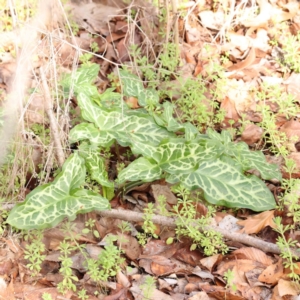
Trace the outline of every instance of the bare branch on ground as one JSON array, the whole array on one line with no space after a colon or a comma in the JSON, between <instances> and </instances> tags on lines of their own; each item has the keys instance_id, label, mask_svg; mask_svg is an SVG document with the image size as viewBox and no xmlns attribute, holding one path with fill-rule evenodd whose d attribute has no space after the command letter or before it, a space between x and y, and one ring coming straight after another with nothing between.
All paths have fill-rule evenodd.
<instances>
[{"instance_id":1,"label":"bare branch on ground","mask_svg":"<svg viewBox=\"0 0 300 300\"><path fill-rule=\"evenodd\" d=\"M276 244L266 242L258 238L253 237L249 235L233 232L229 232L216 226L208 226L203 229L206 230L213 230L222 234L224 238L233 241L239 242L243 244L257 248L265 252L277 254L280 254L281 252L279 248ZM131 222L140 222L144 221L143 217L143 213L136 212L125 210L115 209L110 210L106 210L98 212L101 216L120 219ZM174 218L156 215L151 218L153 223L172 228L176 228L175 220ZM300 258L300 254L295 249L291 249L292 253L297 257Z\"/></svg>"}]
</instances>

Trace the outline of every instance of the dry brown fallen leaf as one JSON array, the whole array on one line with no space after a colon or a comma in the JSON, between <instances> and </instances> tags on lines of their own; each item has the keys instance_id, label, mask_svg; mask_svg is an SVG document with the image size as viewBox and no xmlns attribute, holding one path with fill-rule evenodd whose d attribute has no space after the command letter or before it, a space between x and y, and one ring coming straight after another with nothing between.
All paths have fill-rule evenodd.
<instances>
[{"instance_id":1,"label":"dry brown fallen leaf","mask_svg":"<svg viewBox=\"0 0 300 300\"><path fill-rule=\"evenodd\" d=\"M298 282L289 281L281 279L280 279L278 283L278 292L281 297L282 297L281 299L286 299L288 298L284 298L286 296L298 296L300 292L300 286Z\"/></svg>"},{"instance_id":2,"label":"dry brown fallen leaf","mask_svg":"<svg viewBox=\"0 0 300 300\"><path fill-rule=\"evenodd\" d=\"M263 133L263 129L256 125L252 123L251 124L247 124L243 132L242 131L241 139L246 143L249 145L252 145L257 142L262 138Z\"/></svg>"},{"instance_id":3,"label":"dry brown fallen leaf","mask_svg":"<svg viewBox=\"0 0 300 300\"><path fill-rule=\"evenodd\" d=\"M244 69L250 66L254 63L256 57L255 48L251 48L246 58L243 60L235 64L228 68L228 71L235 71Z\"/></svg>"},{"instance_id":4,"label":"dry brown fallen leaf","mask_svg":"<svg viewBox=\"0 0 300 300\"><path fill-rule=\"evenodd\" d=\"M241 254L247 259L249 259L254 260L263 264L267 266L271 265L273 261L272 260L269 256L266 255L263 251L253 247L244 247L234 251L232 254L237 255L237 254Z\"/></svg>"},{"instance_id":5,"label":"dry brown fallen leaf","mask_svg":"<svg viewBox=\"0 0 300 300\"><path fill-rule=\"evenodd\" d=\"M239 117L239 115L235 107L235 105L234 101L229 98L230 97L225 96L225 97L221 103L220 109L224 110L226 112L225 119L225 123L229 122L227 121L229 120L233 120L236 122L238 121Z\"/></svg>"},{"instance_id":6,"label":"dry brown fallen leaf","mask_svg":"<svg viewBox=\"0 0 300 300\"><path fill-rule=\"evenodd\" d=\"M217 264L221 261L223 256L221 254L217 254L209 257L206 257L200 260L200 264L204 267L209 271L212 272L212 271Z\"/></svg>"},{"instance_id":7,"label":"dry brown fallen leaf","mask_svg":"<svg viewBox=\"0 0 300 300\"><path fill-rule=\"evenodd\" d=\"M274 285L277 284L279 279L283 276L284 272L283 273L284 270L282 262L282 258L280 258L276 263L269 266L259 275L258 280L265 283Z\"/></svg>"},{"instance_id":8,"label":"dry brown fallen leaf","mask_svg":"<svg viewBox=\"0 0 300 300\"><path fill-rule=\"evenodd\" d=\"M288 139L288 141L287 145L289 150L293 152L297 152L296 148L295 147L295 143L296 143L300 141L300 122L296 120L289 120L291 121L287 121L280 129L280 132L284 132L286 135Z\"/></svg>"},{"instance_id":9,"label":"dry brown fallen leaf","mask_svg":"<svg viewBox=\"0 0 300 300\"><path fill-rule=\"evenodd\" d=\"M267 226L269 226L273 228L275 228L275 224L273 220L274 216L274 211L267 211L262 213L248 217L246 220L242 220L237 222L238 225L244 226L244 228L240 230L241 233L245 233L250 234L257 233Z\"/></svg>"}]
</instances>

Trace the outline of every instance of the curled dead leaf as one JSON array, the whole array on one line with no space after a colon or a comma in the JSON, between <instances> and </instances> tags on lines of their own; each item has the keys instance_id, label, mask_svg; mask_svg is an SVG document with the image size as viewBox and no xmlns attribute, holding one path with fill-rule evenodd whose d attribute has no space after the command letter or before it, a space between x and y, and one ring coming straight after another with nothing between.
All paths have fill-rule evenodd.
<instances>
[{"instance_id":1,"label":"curled dead leaf","mask_svg":"<svg viewBox=\"0 0 300 300\"><path fill-rule=\"evenodd\" d=\"M251 48L246 58L243 60L239 62L228 68L228 71L234 71L241 70L250 66L254 63L256 56L255 52L255 48Z\"/></svg>"}]
</instances>

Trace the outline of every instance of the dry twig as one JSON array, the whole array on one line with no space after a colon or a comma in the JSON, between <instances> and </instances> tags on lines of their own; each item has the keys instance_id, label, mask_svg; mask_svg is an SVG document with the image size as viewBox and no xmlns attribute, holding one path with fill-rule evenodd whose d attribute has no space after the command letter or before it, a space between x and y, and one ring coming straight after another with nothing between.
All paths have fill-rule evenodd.
<instances>
[{"instance_id":1,"label":"dry twig","mask_svg":"<svg viewBox=\"0 0 300 300\"><path fill-rule=\"evenodd\" d=\"M280 254L281 252L279 248L276 244L266 242L260 239L250 236L246 234L242 234L234 232L229 232L216 226L208 226L203 229L206 230L213 230L222 234L224 238L233 241L239 242L243 244L257 248L263 251L276 254ZM114 209L111 210L100 211L98 212L101 216L121 219L126 221L135 222L143 222L143 214L141 213L126 210ZM174 218L161 216L160 215L156 215L152 217L153 223L172 228L176 227L175 220ZM295 250L296 249L291 249L292 253L297 257L300 258L300 253Z\"/></svg>"},{"instance_id":2,"label":"dry twig","mask_svg":"<svg viewBox=\"0 0 300 300\"><path fill-rule=\"evenodd\" d=\"M60 168L63 164L65 160L63 149L61 143L59 136L59 132L56 118L55 117L53 111L52 102L50 93L45 74L43 69L41 66L40 70L40 74L43 87L45 95L45 108L47 115L48 115L51 129L52 136L53 136L56 154Z\"/></svg>"}]
</instances>

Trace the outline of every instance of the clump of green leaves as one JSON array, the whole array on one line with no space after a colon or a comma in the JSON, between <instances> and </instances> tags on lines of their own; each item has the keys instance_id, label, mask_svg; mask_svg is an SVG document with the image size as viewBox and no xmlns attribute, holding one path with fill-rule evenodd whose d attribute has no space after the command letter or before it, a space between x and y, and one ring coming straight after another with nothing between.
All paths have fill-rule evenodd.
<instances>
[{"instance_id":1,"label":"clump of green leaves","mask_svg":"<svg viewBox=\"0 0 300 300\"><path fill-rule=\"evenodd\" d=\"M38 136L42 143L47 146L50 144L50 129L45 127L43 124L39 124L35 123L31 126L31 129L36 136Z\"/></svg>"},{"instance_id":2,"label":"clump of green leaves","mask_svg":"<svg viewBox=\"0 0 300 300\"><path fill-rule=\"evenodd\" d=\"M287 216L293 218L294 225L295 224L299 224L300 222L300 208L299 199L300 187L300 183L299 179L295 179L292 178L288 179L284 179L283 182L282 187L284 188L285 192L280 198L282 205L287 206L288 210Z\"/></svg>"},{"instance_id":3,"label":"clump of green leaves","mask_svg":"<svg viewBox=\"0 0 300 300\"><path fill-rule=\"evenodd\" d=\"M127 181L136 181L140 180L148 182L162 178L172 184L181 183L189 190L202 189L205 200L212 204L237 208L247 208L257 211L267 210L275 207L275 202L272 194L262 181L254 175L248 175L246 171L256 169L264 179L282 178L277 166L267 163L263 153L251 151L245 143L233 143L229 132L224 131L220 134L210 129L203 135L189 122L181 124L173 116L174 106L168 102L160 104L158 93L153 89L146 89L138 77L124 70L120 70L124 96L138 97L141 109L132 110L123 103L121 95L110 90L100 95L93 83L99 71L99 66L95 64L81 66L74 74L65 77L61 83L64 91L69 93L73 86L83 116L86 121L75 126L70 133L70 142L84 142L91 151L82 151L71 155L65 163L61 172L53 182L37 188L26 197L26 201L14 208L8 218L8 223L22 229L53 227L66 217L73 218L79 213L110 208L107 199L96 193L82 188L86 178L86 174L106 188L113 188L114 183L109 180L104 158L99 153L99 147L106 148L116 143L130 148L133 154L140 156L118 174L117 185L123 184Z\"/></svg>"},{"instance_id":4,"label":"clump of green leaves","mask_svg":"<svg viewBox=\"0 0 300 300\"><path fill-rule=\"evenodd\" d=\"M9 153L7 155L3 164L0 168L0 202L5 201L9 199L15 198L18 193L19 193L20 189L25 183L25 179L20 176L15 176L12 180L11 176L14 164L16 164L21 165L21 161L18 159L16 159L16 153L14 152L15 148L11 148Z\"/></svg>"},{"instance_id":5,"label":"clump of green leaves","mask_svg":"<svg viewBox=\"0 0 300 300\"><path fill-rule=\"evenodd\" d=\"M52 296L50 295L52 294L47 293L43 293L42 295L42 299L45 300L53 300Z\"/></svg>"},{"instance_id":6,"label":"clump of green leaves","mask_svg":"<svg viewBox=\"0 0 300 300\"><path fill-rule=\"evenodd\" d=\"M94 219L89 218L88 221L85 222L85 226L87 226L81 231L85 234L89 234L88 233L92 232L95 237L98 238L100 237L99 233L96 229L95 231L94 228L96 220Z\"/></svg>"}]
</instances>

